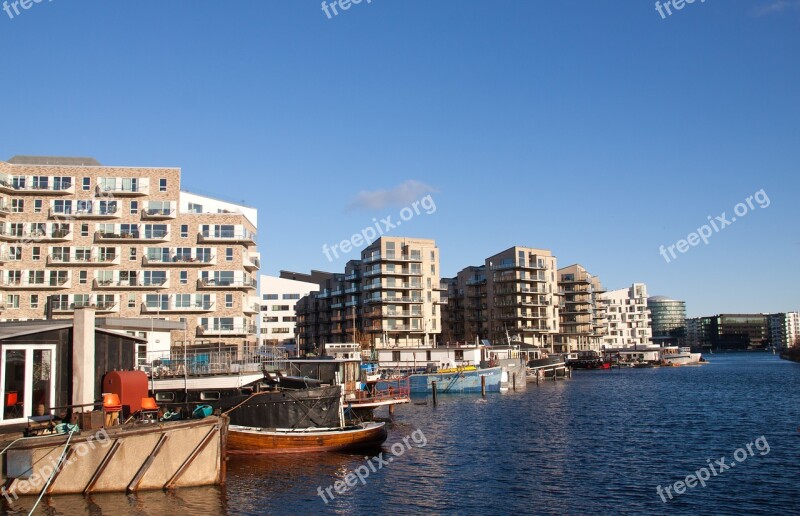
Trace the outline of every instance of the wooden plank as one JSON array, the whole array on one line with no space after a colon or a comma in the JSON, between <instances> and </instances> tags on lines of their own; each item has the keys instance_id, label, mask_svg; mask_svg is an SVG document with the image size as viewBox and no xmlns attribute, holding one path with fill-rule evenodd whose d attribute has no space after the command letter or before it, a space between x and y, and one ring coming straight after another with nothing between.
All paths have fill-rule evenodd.
<instances>
[{"instance_id":1,"label":"wooden plank","mask_svg":"<svg viewBox=\"0 0 800 516\"><path fill-rule=\"evenodd\" d=\"M165 485L163 489L168 490L173 489L178 480L194 461L199 454L203 451L212 440L214 436L219 429L215 424L189 456Z\"/></svg>"},{"instance_id":2,"label":"wooden plank","mask_svg":"<svg viewBox=\"0 0 800 516\"><path fill-rule=\"evenodd\" d=\"M138 487L142 479L149 469L165 443L169 438L168 434L163 433L154 448L126 489L128 493L132 493L138 490Z\"/></svg>"},{"instance_id":3,"label":"wooden plank","mask_svg":"<svg viewBox=\"0 0 800 516\"><path fill-rule=\"evenodd\" d=\"M103 459L87 485L83 492L84 495L89 494L94 487L112 459L117 452L121 445L121 440L115 440L111 448Z\"/></svg>"}]
</instances>

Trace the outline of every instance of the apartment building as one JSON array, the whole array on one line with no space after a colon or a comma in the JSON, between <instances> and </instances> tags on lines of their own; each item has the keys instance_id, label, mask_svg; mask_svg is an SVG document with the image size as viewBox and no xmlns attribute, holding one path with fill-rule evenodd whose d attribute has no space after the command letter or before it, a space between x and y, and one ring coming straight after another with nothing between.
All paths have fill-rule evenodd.
<instances>
[{"instance_id":1,"label":"apartment building","mask_svg":"<svg viewBox=\"0 0 800 516\"><path fill-rule=\"evenodd\" d=\"M303 281L268 275L261 275L259 283L261 298L261 313L260 330L261 344L265 346L282 346L294 354L297 354L296 343L296 304L302 298L319 290L319 285L308 281Z\"/></svg>"},{"instance_id":2,"label":"apartment building","mask_svg":"<svg viewBox=\"0 0 800 516\"><path fill-rule=\"evenodd\" d=\"M606 330L606 306L602 296L605 291L598 276L591 275L582 265L575 264L558 270L558 275L560 330L555 351L568 353L573 351L600 350Z\"/></svg>"},{"instance_id":3,"label":"apartment building","mask_svg":"<svg viewBox=\"0 0 800 516\"><path fill-rule=\"evenodd\" d=\"M606 329L603 340L605 348L626 348L652 344L651 316L647 303L647 286L642 283L634 283L631 287L606 292L600 295L606 306Z\"/></svg>"},{"instance_id":4,"label":"apartment building","mask_svg":"<svg viewBox=\"0 0 800 516\"><path fill-rule=\"evenodd\" d=\"M297 304L297 332L300 348L310 352L321 352L325 343L358 342L366 348L413 347L434 347L441 330L441 305L446 302L440 283L439 252L434 240L383 236L362 251L361 259L348 262L343 273L316 273L320 292L302 298Z\"/></svg>"},{"instance_id":5,"label":"apartment building","mask_svg":"<svg viewBox=\"0 0 800 516\"><path fill-rule=\"evenodd\" d=\"M515 342L553 349L556 344L555 338L559 331L559 309L556 273L556 259L549 250L516 246L486 258L484 265L467 267L454 276L443 281L443 287L447 292L448 303L444 315L445 333L449 340L456 342L471 342L489 340L496 344L505 343L510 339Z\"/></svg>"},{"instance_id":6,"label":"apartment building","mask_svg":"<svg viewBox=\"0 0 800 516\"><path fill-rule=\"evenodd\" d=\"M0 164L0 264L3 270L0 274L1 320L59 319L71 318L76 307L94 306L99 316L185 321L186 329L171 336L173 345L195 345L256 346L256 318L260 310L254 274L260 269L259 255L256 249L256 209L181 191L181 170L177 168L149 168L104 166L91 158L34 157L18 156Z\"/></svg>"},{"instance_id":7,"label":"apartment building","mask_svg":"<svg viewBox=\"0 0 800 516\"><path fill-rule=\"evenodd\" d=\"M770 342L773 347L786 349L795 346L800 346L800 313L796 312L782 313L770 314L768 317L768 324L770 336Z\"/></svg>"}]
</instances>

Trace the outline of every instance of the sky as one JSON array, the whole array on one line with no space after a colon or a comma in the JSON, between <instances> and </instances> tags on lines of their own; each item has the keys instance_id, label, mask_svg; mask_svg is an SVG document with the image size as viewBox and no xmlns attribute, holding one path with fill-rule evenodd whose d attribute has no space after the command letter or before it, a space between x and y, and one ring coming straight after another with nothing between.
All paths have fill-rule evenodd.
<instances>
[{"instance_id":1,"label":"sky","mask_svg":"<svg viewBox=\"0 0 800 516\"><path fill-rule=\"evenodd\" d=\"M339 271L360 249L327 257L324 250L391 217L388 235L435 239L440 249L442 275L450 276L514 245L551 249L561 266L581 263L611 290L644 281L650 293L686 300L688 315L799 310L800 206L800 0L702 0L660 12L650 0L590 1L367 0L326 13L318 0L211 1L201 0L148 1L48 0L0 12L0 161L17 154L91 156L106 165L181 167L184 189L258 207L262 274L313 269ZM689 235L705 225L706 241Z\"/></svg>"}]
</instances>

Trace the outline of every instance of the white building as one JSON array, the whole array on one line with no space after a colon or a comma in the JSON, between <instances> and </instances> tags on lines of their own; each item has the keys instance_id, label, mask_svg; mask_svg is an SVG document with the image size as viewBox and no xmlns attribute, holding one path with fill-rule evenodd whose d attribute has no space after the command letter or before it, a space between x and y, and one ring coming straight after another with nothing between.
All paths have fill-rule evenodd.
<instances>
[{"instance_id":1,"label":"white building","mask_svg":"<svg viewBox=\"0 0 800 516\"><path fill-rule=\"evenodd\" d=\"M771 345L780 348L789 348L795 345L800 339L800 313L796 312L782 313L770 314L768 317L768 324L769 328Z\"/></svg>"},{"instance_id":2,"label":"white building","mask_svg":"<svg viewBox=\"0 0 800 516\"><path fill-rule=\"evenodd\" d=\"M262 275L260 279L261 309L260 332L260 341L263 346L286 346L290 352L296 352L296 303L301 298L319 290L319 284L283 278L275 276Z\"/></svg>"},{"instance_id":3,"label":"white building","mask_svg":"<svg viewBox=\"0 0 800 516\"><path fill-rule=\"evenodd\" d=\"M606 302L606 329L603 342L605 348L625 348L652 344L651 316L647 304L648 295L646 285L642 283L634 283L631 287L611 291L601 294L601 298Z\"/></svg>"}]
</instances>

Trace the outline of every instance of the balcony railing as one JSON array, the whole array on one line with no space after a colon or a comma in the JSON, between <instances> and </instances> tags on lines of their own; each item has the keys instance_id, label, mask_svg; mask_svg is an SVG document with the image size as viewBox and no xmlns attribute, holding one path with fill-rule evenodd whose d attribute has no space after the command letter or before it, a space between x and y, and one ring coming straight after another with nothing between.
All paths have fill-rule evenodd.
<instances>
[{"instance_id":1,"label":"balcony railing","mask_svg":"<svg viewBox=\"0 0 800 516\"><path fill-rule=\"evenodd\" d=\"M260 269L260 259L257 257L252 257L245 254L243 258L243 267L250 272L254 272Z\"/></svg>"},{"instance_id":2,"label":"balcony railing","mask_svg":"<svg viewBox=\"0 0 800 516\"><path fill-rule=\"evenodd\" d=\"M182 267L187 266L191 266L198 267L212 265L216 264L215 255L210 255L206 256L202 255L198 257L194 256L181 255L177 255L162 256L164 255L158 256L154 255L150 256L144 255L142 261L143 265L147 266L151 265L168 266L178 266Z\"/></svg>"},{"instance_id":3,"label":"balcony railing","mask_svg":"<svg viewBox=\"0 0 800 516\"><path fill-rule=\"evenodd\" d=\"M147 195L149 191L149 184L144 183L138 184L128 184L127 185L121 184L112 186L104 185L106 186L96 185L96 195L115 195L119 196L134 195Z\"/></svg>"},{"instance_id":4,"label":"balcony railing","mask_svg":"<svg viewBox=\"0 0 800 516\"><path fill-rule=\"evenodd\" d=\"M94 279L93 284L94 288L99 289L103 288L108 289L159 289L168 287L169 278L160 278L158 279L136 279L122 280L118 279L106 280L102 280Z\"/></svg>"},{"instance_id":5,"label":"balcony railing","mask_svg":"<svg viewBox=\"0 0 800 516\"><path fill-rule=\"evenodd\" d=\"M197 336L223 336L246 335L256 334L256 329L255 325L241 324L234 324L232 325L215 325L211 326L205 325L199 325L197 328Z\"/></svg>"},{"instance_id":6,"label":"balcony railing","mask_svg":"<svg viewBox=\"0 0 800 516\"><path fill-rule=\"evenodd\" d=\"M56 183L49 181L43 184L41 183L33 184L32 182L26 181L22 183L13 184L6 181L5 184L1 185L15 193L33 193L47 195L57 195L70 194L74 193L74 184L70 182L68 183Z\"/></svg>"},{"instance_id":7,"label":"balcony railing","mask_svg":"<svg viewBox=\"0 0 800 516\"><path fill-rule=\"evenodd\" d=\"M91 255L87 256L81 255L51 255L53 254L47 256L47 266L64 266L68 265L81 266L89 264L102 265L112 265L120 263L118 254L113 254Z\"/></svg>"},{"instance_id":8,"label":"balcony railing","mask_svg":"<svg viewBox=\"0 0 800 516\"><path fill-rule=\"evenodd\" d=\"M27 277L23 279L18 279L4 280L0 282L0 286L9 289L55 289L68 288L70 285L70 278L55 278L35 279L32 281Z\"/></svg>"},{"instance_id":9,"label":"balcony railing","mask_svg":"<svg viewBox=\"0 0 800 516\"><path fill-rule=\"evenodd\" d=\"M160 220L173 219L177 217L177 211L171 208L164 208L162 209L156 208L154 209L146 209L141 212L142 219L156 220Z\"/></svg>"},{"instance_id":10,"label":"balcony railing","mask_svg":"<svg viewBox=\"0 0 800 516\"><path fill-rule=\"evenodd\" d=\"M206 279L201 278L197 280L197 288L220 289L255 289L257 285L256 279L235 279L231 280L227 279L216 279L212 278Z\"/></svg>"},{"instance_id":11,"label":"balcony railing","mask_svg":"<svg viewBox=\"0 0 800 516\"><path fill-rule=\"evenodd\" d=\"M248 231L201 231L198 236L198 241L203 242L207 241L214 242L220 242L243 243L256 244L256 234Z\"/></svg>"},{"instance_id":12,"label":"balcony railing","mask_svg":"<svg viewBox=\"0 0 800 516\"><path fill-rule=\"evenodd\" d=\"M176 303L172 301L165 305L160 303L152 304L143 303L141 306L143 314L155 314L167 312L177 313L184 312L190 313L197 312L210 312L214 310L215 303L211 301L201 301L186 303Z\"/></svg>"}]
</instances>

